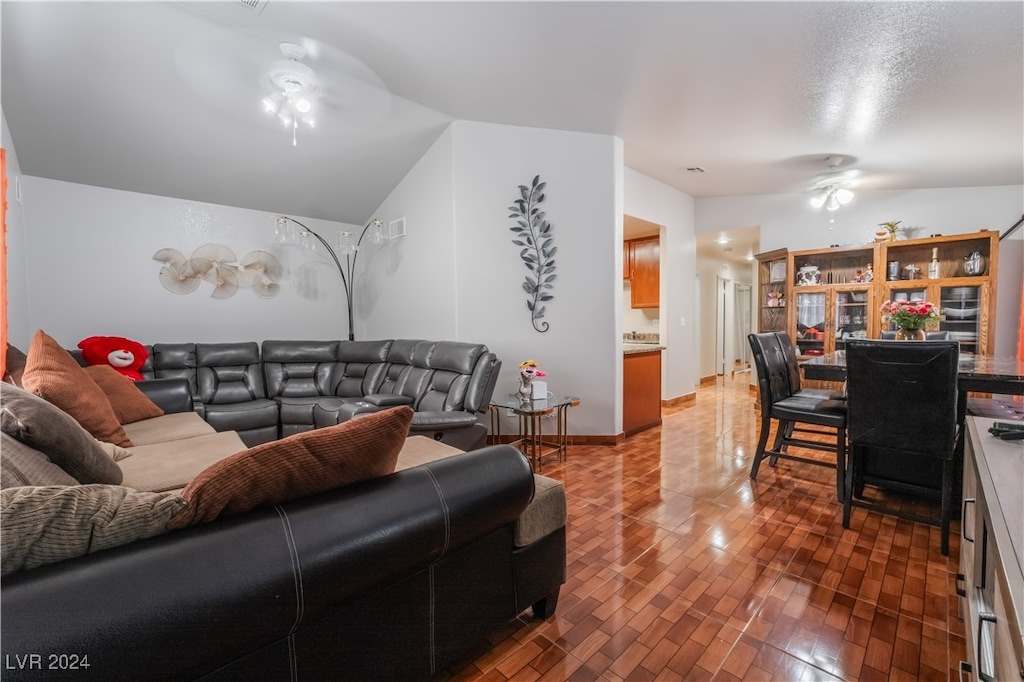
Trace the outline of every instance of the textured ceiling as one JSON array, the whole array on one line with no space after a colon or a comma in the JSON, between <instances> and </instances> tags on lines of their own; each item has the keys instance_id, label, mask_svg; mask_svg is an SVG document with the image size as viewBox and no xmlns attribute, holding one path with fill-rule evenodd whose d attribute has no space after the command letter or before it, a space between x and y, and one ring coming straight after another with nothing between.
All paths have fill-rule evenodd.
<instances>
[{"instance_id":1,"label":"textured ceiling","mask_svg":"<svg viewBox=\"0 0 1024 682\"><path fill-rule=\"evenodd\" d=\"M270 2L259 13L240 3L2 2L2 104L23 173L67 181L355 223L363 222L453 119L462 119L615 135L624 139L627 165L695 197L802 192L825 180L827 156L839 157L844 180L873 189L1024 184L1024 2L566 2ZM316 131L298 130L298 143L260 110L267 72L282 40L306 44L323 92Z\"/></svg>"}]
</instances>

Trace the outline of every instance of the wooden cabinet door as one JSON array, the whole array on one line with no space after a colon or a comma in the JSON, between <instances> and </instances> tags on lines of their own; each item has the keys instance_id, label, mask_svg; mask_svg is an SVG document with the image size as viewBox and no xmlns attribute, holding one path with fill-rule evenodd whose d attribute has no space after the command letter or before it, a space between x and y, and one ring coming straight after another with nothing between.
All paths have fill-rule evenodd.
<instances>
[{"instance_id":1,"label":"wooden cabinet door","mask_svg":"<svg viewBox=\"0 0 1024 682\"><path fill-rule=\"evenodd\" d=\"M632 240L631 245L632 260L631 297L631 304L633 308L657 308L660 304L660 245L658 236Z\"/></svg>"},{"instance_id":2,"label":"wooden cabinet door","mask_svg":"<svg viewBox=\"0 0 1024 682\"><path fill-rule=\"evenodd\" d=\"M632 240L625 240L623 243L623 280L629 280L632 276Z\"/></svg>"},{"instance_id":3,"label":"wooden cabinet door","mask_svg":"<svg viewBox=\"0 0 1024 682\"><path fill-rule=\"evenodd\" d=\"M661 423L661 351L625 355L623 361L623 432L628 436Z\"/></svg>"}]
</instances>

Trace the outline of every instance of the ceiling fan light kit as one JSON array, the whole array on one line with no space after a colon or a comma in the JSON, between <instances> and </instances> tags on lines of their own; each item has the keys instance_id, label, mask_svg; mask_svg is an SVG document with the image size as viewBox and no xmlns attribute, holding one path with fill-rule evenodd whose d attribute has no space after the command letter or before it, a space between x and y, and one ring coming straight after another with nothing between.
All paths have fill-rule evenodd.
<instances>
[{"instance_id":1,"label":"ceiling fan light kit","mask_svg":"<svg viewBox=\"0 0 1024 682\"><path fill-rule=\"evenodd\" d=\"M292 145L297 147L297 131L299 122L311 128L315 127L314 109L318 87L315 72L300 60L306 57L306 49L293 43L283 42L278 47L285 58L277 60L271 64L268 73L268 78L274 89L272 93L263 98L262 102L265 113L277 117L284 126L292 130Z\"/></svg>"},{"instance_id":2,"label":"ceiling fan light kit","mask_svg":"<svg viewBox=\"0 0 1024 682\"><path fill-rule=\"evenodd\" d=\"M817 208L823 207L831 212L837 210L842 206L850 202L854 197L854 193L846 187L836 182L832 182L816 188L816 193L810 200L812 207ZM842 158L832 157L826 157L825 162L832 174L842 162Z\"/></svg>"}]
</instances>

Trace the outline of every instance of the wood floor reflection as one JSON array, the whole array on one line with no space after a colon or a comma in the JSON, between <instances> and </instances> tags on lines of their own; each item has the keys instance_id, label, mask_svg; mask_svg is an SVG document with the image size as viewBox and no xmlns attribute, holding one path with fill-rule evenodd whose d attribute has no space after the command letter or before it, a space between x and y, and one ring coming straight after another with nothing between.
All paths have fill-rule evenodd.
<instances>
[{"instance_id":1,"label":"wood floor reflection","mask_svg":"<svg viewBox=\"0 0 1024 682\"><path fill-rule=\"evenodd\" d=\"M699 389L696 405L665 410L662 426L631 437L621 447L572 446L566 463L544 463L543 473L564 482L569 502L568 575L555 616L543 622L520 616L436 679L481 680L956 680L959 660L965 658L963 628L955 598L959 527L954 523L949 558L940 555L938 529L855 508L849 531L843 529L831 470L794 462L763 465L757 481L748 478L758 422L745 374Z\"/></svg>"}]
</instances>

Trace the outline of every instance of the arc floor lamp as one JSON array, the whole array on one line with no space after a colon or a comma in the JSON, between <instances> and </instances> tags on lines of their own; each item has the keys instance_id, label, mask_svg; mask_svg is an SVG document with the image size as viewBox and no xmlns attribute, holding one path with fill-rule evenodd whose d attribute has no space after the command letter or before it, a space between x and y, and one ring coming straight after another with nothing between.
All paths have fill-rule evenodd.
<instances>
[{"instance_id":1,"label":"arc floor lamp","mask_svg":"<svg viewBox=\"0 0 1024 682\"><path fill-rule=\"evenodd\" d=\"M290 216L279 215L276 220L275 232L282 243L294 243L297 238L304 249L311 252L315 249L314 239L324 246L337 268L341 278L346 299L348 319L348 339L354 341L354 275L360 247L368 233L372 244L380 244L390 238L384 231L383 220L373 217L362 229L356 239L351 231L339 231L339 243L338 248L344 260L343 264L336 251L319 233ZM289 223L293 223L301 229L297 235Z\"/></svg>"}]
</instances>

